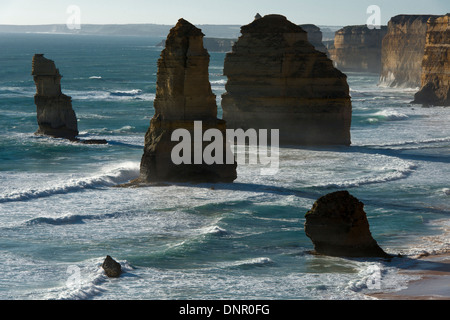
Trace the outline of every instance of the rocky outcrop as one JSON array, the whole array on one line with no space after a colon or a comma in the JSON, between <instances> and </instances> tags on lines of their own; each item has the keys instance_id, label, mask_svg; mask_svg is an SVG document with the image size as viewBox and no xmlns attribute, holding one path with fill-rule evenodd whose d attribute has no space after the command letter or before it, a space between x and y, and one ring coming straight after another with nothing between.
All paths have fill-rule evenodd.
<instances>
[{"instance_id":1,"label":"rocky outcrop","mask_svg":"<svg viewBox=\"0 0 450 320\"><path fill-rule=\"evenodd\" d=\"M45 58L43 54L35 54L32 61L32 73L37 90L34 98L37 110L37 120L39 127L36 134L69 139L74 140L78 134L77 119L74 111L72 107L71 97L64 95L61 91L61 86L60 81L62 77L55 65L54 61Z\"/></svg>"},{"instance_id":2,"label":"rocky outcrop","mask_svg":"<svg viewBox=\"0 0 450 320\"><path fill-rule=\"evenodd\" d=\"M382 26L378 29L370 29L365 25L360 26L347 26L335 32L334 48L330 52L330 58L333 60L335 67L344 72L352 71L361 72L380 73L381 69L381 53L382 41L387 31L387 26Z\"/></svg>"},{"instance_id":3,"label":"rocky outcrop","mask_svg":"<svg viewBox=\"0 0 450 320\"><path fill-rule=\"evenodd\" d=\"M380 79L380 85L394 87L403 87L416 88L421 86L422 62L424 55L428 19L434 16L428 15L399 15L394 17L389 21L387 33L383 40L382 47L382 67Z\"/></svg>"},{"instance_id":4,"label":"rocky outcrop","mask_svg":"<svg viewBox=\"0 0 450 320\"><path fill-rule=\"evenodd\" d=\"M427 105L450 106L450 13L441 17L433 17L428 20L427 29L426 41L422 66L421 89L415 96L414 103L418 103Z\"/></svg>"},{"instance_id":5,"label":"rocky outcrop","mask_svg":"<svg viewBox=\"0 0 450 320\"><path fill-rule=\"evenodd\" d=\"M227 77L226 92L222 97L223 118L227 123L227 127L235 129L279 129L280 145L287 145L350 144L351 103L346 75L334 68L332 62L324 53L317 51L307 39L307 34L302 28L288 21L283 15L267 15L241 28L241 35L231 52L226 55L224 66L224 73Z\"/></svg>"},{"instance_id":6,"label":"rocky outcrop","mask_svg":"<svg viewBox=\"0 0 450 320\"><path fill-rule=\"evenodd\" d=\"M339 191L319 198L314 204L311 210L306 213L305 231L307 236L312 240L315 252L321 254L332 256L355 257L389 257L389 255L382 250L372 236L366 214L364 210L364 204L347 192L349 191Z\"/></svg>"},{"instance_id":7,"label":"rocky outcrop","mask_svg":"<svg viewBox=\"0 0 450 320\"><path fill-rule=\"evenodd\" d=\"M218 129L223 135L223 155L227 154L225 134L226 126L225 121L217 119L217 111L216 98L211 89L208 70L209 62L209 55L203 44L203 32L184 19L180 19L174 28L172 28L167 38L165 47L158 62L158 66L156 96L154 102L155 113L145 137L144 153L141 161L140 176L137 182L159 182L163 181L182 182L233 182L236 178L236 162L229 164L224 159L223 164L216 162L212 164L206 164L203 158L198 161L194 158L197 151L202 154L207 143L200 141L202 149L198 150L195 140L195 121L202 121L201 139L205 131L209 129ZM187 157L191 160L178 164L174 163L172 157L172 150L181 142L172 140L172 133L178 129L187 130L192 140L190 144L192 152Z\"/></svg>"},{"instance_id":8,"label":"rocky outcrop","mask_svg":"<svg viewBox=\"0 0 450 320\"><path fill-rule=\"evenodd\" d=\"M303 30L307 32L307 36L308 40L315 48L315 49L328 55L329 54L327 49L322 41L323 36L322 33L321 29L317 26L313 24L302 24L304 25L299 25Z\"/></svg>"},{"instance_id":9,"label":"rocky outcrop","mask_svg":"<svg viewBox=\"0 0 450 320\"><path fill-rule=\"evenodd\" d=\"M121 265L110 256L108 255L105 259L102 265L103 270L104 268L105 274L109 277L114 278L118 278L122 274L122 270Z\"/></svg>"}]
</instances>

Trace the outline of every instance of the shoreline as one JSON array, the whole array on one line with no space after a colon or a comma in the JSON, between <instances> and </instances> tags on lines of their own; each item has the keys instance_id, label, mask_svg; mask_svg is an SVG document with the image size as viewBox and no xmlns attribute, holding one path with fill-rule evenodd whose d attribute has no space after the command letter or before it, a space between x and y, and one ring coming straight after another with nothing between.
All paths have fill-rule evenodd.
<instances>
[{"instance_id":1,"label":"shoreline","mask_svg":"<svg viewBox=\"0 0 450 320\"><path fill-rule=\"evenodd\" d=\"M381 300L450 300L450 251L447 250L442 253L421 255L415 258L411 259L411 261L401 273L420 277L420 279L408 281L407 288L394 292L381 292L366 294L370 297Z\"/></svg>"}]
</instances>

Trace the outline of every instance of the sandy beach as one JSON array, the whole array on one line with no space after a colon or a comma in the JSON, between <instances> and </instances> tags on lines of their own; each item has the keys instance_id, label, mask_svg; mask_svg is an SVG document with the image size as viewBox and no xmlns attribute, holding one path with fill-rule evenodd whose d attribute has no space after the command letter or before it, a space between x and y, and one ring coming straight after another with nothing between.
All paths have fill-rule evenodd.
<instances>
[{"instance_id":1,"label":"sandy beach","mask_svg":"<svg viewBox=\"0 0 450 320\"><path fill-rule=\"evenodd\" d=\"M383 300L450 300L450 252L446 252L442 254L420 256L407 262L403 273L411 275L416 275L422 278L410 282L407 288L396 292L377 293L369 295L372 297Z\"/></svg>"}]
</instances>

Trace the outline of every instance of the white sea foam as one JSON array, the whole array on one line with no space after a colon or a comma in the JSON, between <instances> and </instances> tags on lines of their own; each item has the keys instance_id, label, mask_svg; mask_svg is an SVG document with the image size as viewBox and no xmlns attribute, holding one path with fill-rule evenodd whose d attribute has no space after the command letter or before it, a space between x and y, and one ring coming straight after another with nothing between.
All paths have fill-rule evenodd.
<instances>
[{"instance_id":1,"label":"white sea foam","mask_svg":"<svg viewBox=\"0 0 450 320\"><path fill-rule=\"evenodd\" d=\"M117 165L108 167L101 169L99 173L86 176L76 177L70 177L66 179L54 181L45 181L47 182L31 189L19 190L21 191L13 190L9 191L5 190L0 197L0 202L22 201L55 195L81 191L85 189L107 187L113 186L120 183L126 182L137 177L139 173L139 169L137 163L131 162L128 162Z\"/></svg>"},{"instance_id":2,"label":"white sea foam","mask_svg":"<svg viewBox=\"0 0 450 320\"><path fill-rule=\"evenodd\" d=\"M391 110L385 109L387 110L382 110L373 114L372 116L377 117L384 119L388 121L393 121L404 120L410 118L406 114L399 112L395 110Z\"/></svg>"}]
</instances>

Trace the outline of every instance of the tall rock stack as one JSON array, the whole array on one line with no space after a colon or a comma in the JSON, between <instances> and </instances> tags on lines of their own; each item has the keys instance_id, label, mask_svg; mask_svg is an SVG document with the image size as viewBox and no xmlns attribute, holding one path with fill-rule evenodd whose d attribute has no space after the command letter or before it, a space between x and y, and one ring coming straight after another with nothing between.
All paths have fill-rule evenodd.
<instances>
[{"instance_id":1,"label":"tall rock stack","mask_svg":"<svg viewBox=\"0 0 450 320\"><path fill-rule=\"evenodd\" d=\"M37 120L39 127L36 134L68 139L75 140L78 134L77 119L74 111L72 107L71 97L64 95L61 91L61 86L60 81L62 77L55 65L54 61L45 58L43 54L35 54L32 61L32 73L37 90L34 98L37 109Z\"/></svg>"},{"instance_id":2,"label":"tall rock stack","mask_svg":"<svg viewBox=\"0 0 450 320\"><path fill-rule=\"evenodd\" d=\"M349 145L352 108L346 74L334 68L332 62L324 53L317 51L307 39L307 34L302 28L288 21L283 15L267 15L241 28L241 36L233 47L233 51L225 56L224 73L228 78L226 86L227 91L222 97L223 118L227 121L227 127L235 129L279 129L280 145Z\"/></svg>"},{"instance_id":3,"label":"tall rock stack","mask_svg":"<svg viewBox=\"0 0 450 320\"><path fill-rule=\"evenodd\" d=\"M382 26L378 29L370 29L365 25L360 26L347 26L335 32L334 49L330 50L330 58L334 61L335 67L344 72L348 71L363 72L380 73L381 69L381 53L382 41L387 31L387 26Z\"/></svg>"},{"instance_id":4,"label":"tall rock stack","mask_svg":"<svg viewBox=\"0 0 450 320\"><path fill-rule=\"evenodd\" d=\"M195 152L202 152L207 143L200 144L203 150L196 150L194 139L194 121L202 121L202 136L205 131L212 128L221 130L223 137L223 153L225 158L227 148L225 136L226 126L225 121L217 119L217 111L216 98L211 89L208 70L209 62L209 55L203 44L203 32L184 19L180 19L174 28L172 28L167 38L165 47L158 62L158 67L156 97L154 103L155 113L145 137L145 146L141 164L139 182L156 182L161 181L184 182L233 182L236 178L236 163L228 164L224 158L223 164L216 163L209 165L202 161L198 165L194 158ZM172 133L177 129L183 129L188 130L192 138L192 145L191 164L183 163L178 165L174 163L171 156L173 148L181 142L172 140Z\"/></svg>"},{"instance_id":5,"label":"tall rock stack","mask_svg":"<svg viewBox=\"0 0 450 320\"><path fill-rule=\"evenodd\" d=\"M450 14L439 17L433 17L428 20L428 24L425 49L422 65L421 90L416 94L414 103L419 103L429 105L435 105L450 106Z\"/></svg>"},{"instance_id":6,"label":"tall rock stack","mask_svg":"<svg viewBox=\"0 0 450 320\"><path fill-rule=\"evenodd\" d=\"M382 69L380 79L380 84L385 86L396 87L404 87L415 88L421 86L422 63L425 47L427 28L427 22L431 15L399 15L394 17L389 21L387 33L383 40L382 47Z\"/></svg>"}]
</instances>

